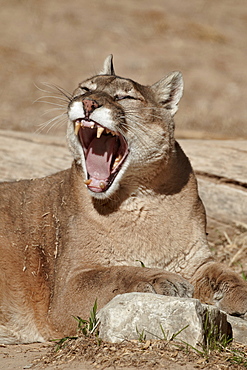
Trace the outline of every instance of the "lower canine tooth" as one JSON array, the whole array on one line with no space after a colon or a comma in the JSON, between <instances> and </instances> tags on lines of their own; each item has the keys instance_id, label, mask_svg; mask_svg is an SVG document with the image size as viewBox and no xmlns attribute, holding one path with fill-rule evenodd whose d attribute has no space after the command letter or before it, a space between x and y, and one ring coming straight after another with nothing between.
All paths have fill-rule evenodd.
<instances>
[{"instance_id":1,"label":"lower canine tooth","mask_svg":"<svg viewBox=\"0 0 247 370\"><path fill-rule=\"evenodd\" d=\"M103 132L104 132L104 128L102 127L98 127L97 130L97 138L100 138Z\"/></svg>"},{"instance_id":2,"label":"lower canine tooth","mask_svg":"<svg viewBox=\"0 0 247 370\"><path fill-rule=\"evenodd\" d=\"M119 155L116 159L115 161L120 162L122 158L122 155Z\"/></svg>"},{"instance_id":3,"label":"lower canine tooth","mask_svg":"<svg viewBox=\"0 0 247 370\"><path fill-rule=\"evenodd\" d=\"M113 165L113 169L115 169L119 163L121 161L122 157L120 154L115 160Z\"/></svg>"},{"instance_id":4,"label":"lower canine tooth","mask_svg":"<svg viewBox=\"0 0 247 370\"><path fill-rule=\"evenodd\" d=\"M84 180L84 182L86 185L90 185L90 184L92 181L92 179L87 179L89 180Z\"/></svg>"}]
</instances>

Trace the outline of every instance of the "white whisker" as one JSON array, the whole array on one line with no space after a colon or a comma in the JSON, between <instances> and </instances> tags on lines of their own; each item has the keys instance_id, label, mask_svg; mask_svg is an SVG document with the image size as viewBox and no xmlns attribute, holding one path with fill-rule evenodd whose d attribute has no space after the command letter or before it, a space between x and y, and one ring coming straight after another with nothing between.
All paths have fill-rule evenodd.
<instances>
[{"instance_id":1,"label":"white whisker","mask_svg":"<svg viewBox=\"0 0 247 370\"><path fill-rule=\"evenodd\" d=\"M45 122L38 125L39 127L36 131L36 133L40 133L46 129L47 129L48 126L47 134L52 128L66 122L67 122L67 112L63 112L63 113Z\"/></svg>"},{"instance_id":2,"label":"white whisker","mask_svg":"<svg viewBox=\"0 0 247 370\"><path fill-rule=\"evenodd\" d=\"M129 131L130 132L134 135L136 136L136 137L144 147L148 148L150 145L149 138L150 138L150 134L147 130L146 132L149 136L149 137L144 138L143 135L140 135L140 130L135 127L131 126L128 124L122 124L122 127ZM124 135L124 133L120 132L120 133ZM133 121L132 122L133 124Z\"/></svg>"},{"instance_id":3,"label":"white whisker","mask_svg":"<svg viewBox=\"0 0 247 370\"><path fill-rule=\"evenodd\" d=\"M65 105L59 104L56 103L43 100L40 100L35 102L42 103L43 103L51 105L58 106L62 108L65 108Z\"/></svg>"},{"instance_id":4,"label":"white whisker","mask_svg":"<svg viewBox=\"0 0 247 370\"><path fill-rule=\"evenodd\" d=\"M58 95L60 94L60 95L64 96L69 100L67 101L71 101L73 95L69 92L67 91L63 88L54 84L51 84L44 82L42 84L47 87ZM48 92L50 93L51 91L44 90L36 86L39 90L44 92Z\"/></svg>"},{"instance_id":5,"label":"white whisker","mask_svg":"<svg viewBox=\"0 0 247 370\"><path fill-rule=\"evenodd\" d=\"M52 108L48 109L41 114L41 116L45 116L45 115L50 113L54 111L61 111L62 108L60 107L54 107L56 108ZM66 112L68 111L64 112L64 113L68 113Z\"/></svg>"},{"instance_id":6,"label":"white whisker","mask_svg":"<svg viewBox=\"0 0 247 370\"><path fill-rule=\"evenodd\" d=\"M141 112L138 110L126 110L126 112L125 113L129 115L133 115L141 119L143 119L143 117L138 115L137 113ZM153 113L149 115L151 116L151 117L159 119L162 119L162 115L158 115Z\"/></svg>"},{"instance_id":7,"label":"white whisker","mask_svg":"<svg viewBox=\"0 0 247 370\"><path fill-rule=\"evenodd\" d=\"M42 115L43 116L52 112L60 112L62 113L38 125L40 127L35 131L40 134L43 130L47 133L54 128L64 124L67 120L67 107L69 103L72 99L72 94L68 92L64 89L56 85L44 82L42 84L45 88L35 85L39 91L45 94L38 98L34 103L43 103L52 106L52 108L46 110Z\"/></svg>"},{"instance_id":8,"label":"white whisker","mask_svg":"<svg viewBox=\"0 0 247 370\"><path fill-rule=\"evenodd\" d=\"M40 100L43 99L56 99L60 101L65 102L67 106L68 102L67 99L63 98L65 97L50 95L46 95L41 97L40 97L35 100L34 103L42 101Z\"/></svg>"}]
</instances>

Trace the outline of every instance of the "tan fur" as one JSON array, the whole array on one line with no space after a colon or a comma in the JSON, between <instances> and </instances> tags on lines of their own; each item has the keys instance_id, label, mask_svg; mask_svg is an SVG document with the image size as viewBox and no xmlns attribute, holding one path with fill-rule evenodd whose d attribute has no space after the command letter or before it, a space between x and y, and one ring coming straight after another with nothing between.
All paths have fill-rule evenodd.
<instances>
[{"instance_id":1,"label":"tan fur","mask_svg":"<svg viewBox=\"0 0 247 370\"><path fill-rule=\"evenodd\" d=\"M175 113L182 94L182 76L177 71L150 87L142 86L130 80L115 76L111 56L106 61L101 74L83 82L75 92L68 105L68 143L74 157L72 168L45 178L0 184L0 342L11 343L39 341L57 338L75 333L76 323L72 315L87 318L96 297L100 308L118 293L139 291L186 297L191 297L195 287L195 296L208 303L214 304L232 314L245 314L247 307L247 284L235 274L212 260L205 236L205 213L197 191L197 183L189 161L173 137L174 127L172 118ZM77 136L73 131L77 120L81 118L87 115L86 123L94 122L124 137L128 145L129 153L112 183L106 179L100 180L101 174L94 173L94 157L85 161L80 140L81 130ZM96 185L103 181L106 187L103 191L90 189L90 181ZM93 161L91 173L86 173L89 160ZM97 151L97 140L92 151ZM109 139L109 145L113 145L114 139ZM145 268L141 267L140 261L144 263Z\"/></svg>"}]
</instances>

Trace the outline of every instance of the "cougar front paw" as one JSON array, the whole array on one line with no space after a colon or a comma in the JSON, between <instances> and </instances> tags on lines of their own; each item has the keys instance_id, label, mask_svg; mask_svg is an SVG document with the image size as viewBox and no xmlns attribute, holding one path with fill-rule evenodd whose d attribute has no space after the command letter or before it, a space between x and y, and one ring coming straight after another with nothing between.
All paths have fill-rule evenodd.
<instances>
[{"instance_id":1,"label":"cougar front paw","mask_svg":"<svg viewBox=\"0 0 247 370\"><path fill-rule=\"evenodd\" d=\"M239 276L228 268L221 264L217 263L210 263L199 269L192 282L195 287L195 297L201 300L202 302L215 305L220 309L231 315L238 316L247 316L247 283Z\"/></svg>"},{"instance_id":2,"label":"cougar front paw","mask_svg":"<svg viewBox=\"0 0 247 370\"><path fill-rule=\"evenodd\" d=\"M163 272L154 274L151 278L141 281L136 285L135 290L139 292L149 292L162 295L182 297L192 297L194 289L192 285L186 280L178 275L171 273Z\"/></svg>"},{"instance_id":3,"label":"cougar front paw","mask_svg":"<svg viewBox=\"0 0 247 370\"><path fill-rule=\"evenodd\" d=\"M217 307L231 315L236 316L240 316L247 319L247 284L243 284L239 285L239 284L232 286L226 282L225 284L221 285L218 290L214 293L213 300L214 298L214 303Z\"/></svg>"}]
</instances>

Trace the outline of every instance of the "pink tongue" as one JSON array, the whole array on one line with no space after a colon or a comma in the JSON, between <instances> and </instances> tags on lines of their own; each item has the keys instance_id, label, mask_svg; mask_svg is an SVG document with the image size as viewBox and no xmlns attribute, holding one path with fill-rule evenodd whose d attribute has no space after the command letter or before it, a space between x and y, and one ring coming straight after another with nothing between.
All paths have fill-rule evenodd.
<instances>
[{"instance_id":1,"label":"pink tongue","mask_svg":"<svg viewBox=\"0 0 247 370\"><path fill-rule=\"evenodd\" d=\"M110 175L111 171L110 172L110 167L112 159L113 154L117 151L117 140L115 137L107 136L102 135L100 139L94 138L90 144L88 148L88 152L87 156L86 161L87 170L90 176L91 177L99 180L103 180L107 179Z\"/></svg>"}]
</instances>

